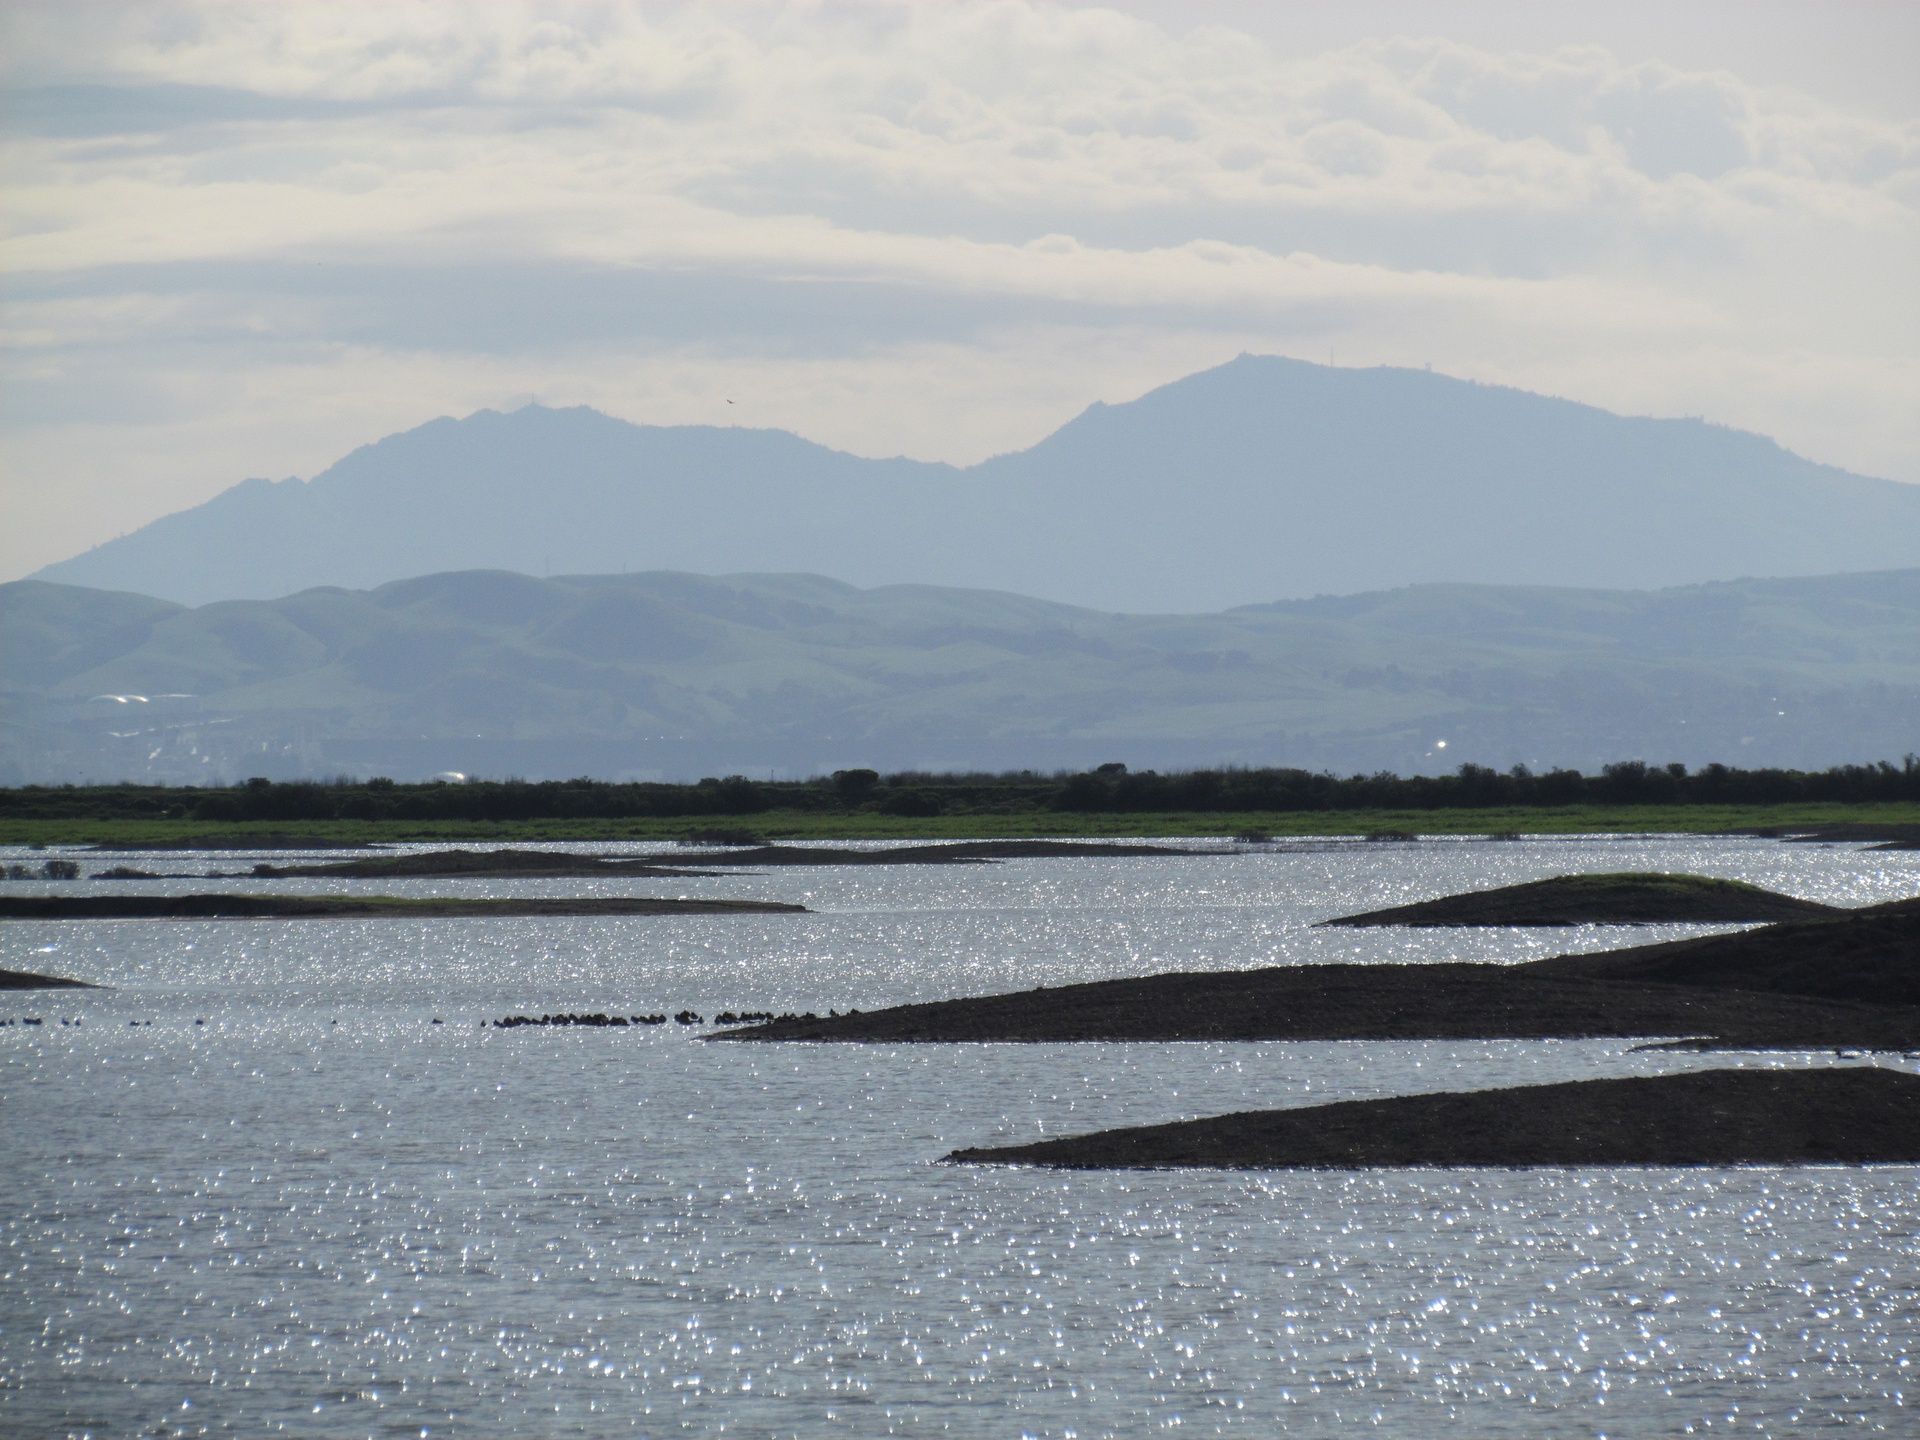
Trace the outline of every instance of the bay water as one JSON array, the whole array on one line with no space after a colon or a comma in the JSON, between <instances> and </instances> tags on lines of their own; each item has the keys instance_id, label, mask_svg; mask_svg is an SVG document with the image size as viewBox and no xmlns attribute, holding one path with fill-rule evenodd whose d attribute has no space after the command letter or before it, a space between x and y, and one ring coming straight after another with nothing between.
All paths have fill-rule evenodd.
<instances>
[{"instance_id":1,"label":"bay water","mask_svg":"<svg viewBox=\"0 0 1920 1440\"><path fill-rule=\"evenodd\" d=\"M509 1013L845 1009L1171 970L1347 962L1514 961L1703 932L1679 926L1488 931L1319 930L1313 922L1362 909L1578 870L1675 870L1725 876L1844 905L1920 893L1920 855L1747 839L1588 837L1282 845L1200 857L1017 860L993 866L831 867L683 880L404 881L360 886L392 894L688 894L798 900L810 914L542 919L9 923L0 929L0 965L96 980L110 990L0 994L0 1197L0 1433L8 1436L837 1435L1124 1437L1154 1434L1663 1435L1912 1434L1920 1329L1920 1167L1067 1173L938 1163L949 1149L1256 1108L1731 1065L1920 1064L1900 1057L1644 1052L1631 1041L887 1046L707 1044L708 1026L495 1030ZM329 892L340 881L13 882L12 890ZM244 869L261 856L95 856L84 868Z\"/></svg>"}]
</instances>

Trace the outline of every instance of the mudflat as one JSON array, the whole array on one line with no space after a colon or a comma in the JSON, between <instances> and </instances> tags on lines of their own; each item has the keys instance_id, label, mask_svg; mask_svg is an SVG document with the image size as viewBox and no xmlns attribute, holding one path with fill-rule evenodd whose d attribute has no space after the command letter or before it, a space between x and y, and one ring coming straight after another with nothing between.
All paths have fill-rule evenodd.
<instances>
[{"instance_id":1,"label":"mudflat","mask_svg":"<svg viewBox=\"0 0 1920 1440\"><path fill-rule=\"evenodd\" d=\"M236 831L215 830L171 839L138 839L86 845L85 850L110 853L154 851L283 850L338 850L371 848L372 842L361 840L341 840L289 832Z\"/></svg>"},{"instance_id":2,"label":"mudflat","mask_svg":"<svg viewBox=\"0 0 1920 1440\"><path fill-rule=\"evenodd\" d=\"M60 988L102 988L92 983L66 978L0 968L0 991Z\"/></svg>"},{"instance_id":3,"label":"mudflat","mask_svg":"<svg viewBox=\"0 0 1920 1440\"><path fill-rule=\"evenodd\" d=\"M1021 858L1104 858L1225 855L1225 850L1138 843L1025 839L962 841L870 848L784 844L771 844L698 851L692 858L701 866L740 866L763 868L784 866L978 864ZM656 852L636 858L662 864L675 858L670 853Z\"/></svg>"},{"instance_id":4,"label":"mudflat","mask_svg":"<svg viewBox=\"0 0 1920 1440\"><path fill-rule=\"evenodd\" d=\"M454 878L471 876L490 878L685 878L716 874L714 870L670 866L632 858L573 854L564 852L516 849L454 850L377 855L349 860L288 865L256 864L250 873L257 878Z\"/></svg>"},{"instance_id":5,"label":"mudflat","mask_svg":"<svg viewBox=\"0 0 1920 1440\"><path fill-rule=\"evenodd\" d=\"M619 897L491 897L487 898L399 897L376 895L302 896L246 894L197 894L181 896L58 896L0 897L0 920L137 919L279 919L360 917L415 918L603 916L805 912L805 905L753 900Z\"/></svg>"},{"instance_id":6,"label":"mudflat","mask_svg":"<svg viewBox=\"0 0 1920 1440\"><path fill-rule=\"evenodd\" d=\"M761 1024L714 1038L728 1040L914 1042L1045 1042L1217 1040L1387 1040L1695 1036L1733 1047L1847 1046L1898 1050L1920 1046L1920 1003L1911 976L1920 955L1920 903L1903 902L1835 919L1770 926L1736 935L1516 965L1459 964L1286 966L1223 972L1178 972Z\"/></svg>"},{"instance_id":7,"label":"mudflat","mask_svg":"<svg viewBox=\"0 0 1920 1440\"><path fill-rule=\"evenodd\" d=\"M1847 913L1836 919L1786 922L1737 933L1678 940L1599 953L1563 956L1528 963L1523 968L1534 974L1632 984L1656 984L1796 995L1884 1006L1920 1007L1920 900L1906 900Z\"/></svg>"},{"instance_id":8,"label":"mudflat","mask_svg":"<svg viewBox=\"0 0 1920 1440\"><path fill-rule=\"evenodd\" d=\"M1899 1163L1920 1162L1920 1077L1875 1067L1810 1070L1727 1070L1341 1102L1304 1108L1247 1112L1164 1125L1110 1130L1017 1146L957 1150L944 1157L951 1162L1021 1164L1083 1169L1210 1167L1243 1169L1438 1166L1668 1166Z\"/></svg>"},{"instance_id":9,"label":"mudflat","mask_svg":"<svg viewBox=\"0 0 1920 1440\"><path fill-rule=\"evenodd\" d=\"M727 870L852 865L988 864L1015 858L1093 858L1223 854L1229 852L1144 844L1035 840L953 842L880 848L767 844L629 855L597 855L513 848L490 850L453 849L300 864L256 864L251 873L256 878L391 878L414 877L669 878L710 876Z\"/></svg>"}]
</instances>

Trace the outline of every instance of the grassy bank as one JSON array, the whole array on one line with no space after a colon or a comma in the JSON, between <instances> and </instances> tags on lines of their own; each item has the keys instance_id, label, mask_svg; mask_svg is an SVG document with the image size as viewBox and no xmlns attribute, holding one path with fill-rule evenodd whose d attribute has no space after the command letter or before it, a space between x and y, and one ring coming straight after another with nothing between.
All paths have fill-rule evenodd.
<instances>
[{"instance_id":1,"label":"grassy bank","mask_svg":"<svg viewBox=\"0 0 1920 1440\"><path fill-rule=\"evenodd\" d=\"M832 813L768 810L756 814L592 819L456 820L341 820L218 822L185 818L0 818L0 845L194 846L227 837L267 834L319 844L424 842L471 843L673 841L699 829L736 828L775 840L982 839L1069 836L1229 837L1254 832L1275 836L1474 835L1613 833L1723 833L1756 829L1795 829L1829 825L1920 825L1920 803L1893 802L1738 805L1586 805L1484 808L1235 812L1153 811L1084 813L1047 808L915 817L860 812Z\"/></svg>"}]
</instances>

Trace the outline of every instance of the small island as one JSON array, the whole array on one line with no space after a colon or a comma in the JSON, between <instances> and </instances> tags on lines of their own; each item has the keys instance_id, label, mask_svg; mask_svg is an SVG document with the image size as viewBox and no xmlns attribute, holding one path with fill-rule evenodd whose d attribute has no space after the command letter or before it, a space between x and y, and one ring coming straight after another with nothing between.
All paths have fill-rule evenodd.
<instances>
[{"instance_id":1,"label":"small island","mask_svg":"<svg viewBox=\"0 0 1920 1440\"><path fill-rule=\"evenodd\" d=\"M56 896L0 897L0 920L302 919L307 918L427 918L586 917L805 913L805 905L770 901L692 898L593 897L398 897L382 895L285 895L207 893L181 896Z\"/></svg>"},{"instance_id":2,"label":"small island","mask_svg":"<svg viewBox=\"0 0 1920 1440\"><path fill-rule=\"evenodd\" d=\"M1781 894L1739 881L1683 874L1624 872L1570 875L1456 895L1327 920L1322 925L1340 927L1391 926L1552 926L1582 924L1709 923L1761 923L1846 913L1836 907Z\"/></svg>"},{"instance_id":3,"label":"small island","mask_svg":"<svg viewBox=\"0 0 1920 1440\"><path fill-rule=\"evenodd\" d=\"M948 1162L1015 1164L1087 1169L1216 1167L1239 1169L1408 1167L1675 1166L1920 1163L1920 1077L1868 1066L1811 1070L1721 1070L1642 1078L1603 1079L1473 1092L1426 1094L1234 1114L1163 1125L1117 1129L1015 1146L955 1150Z\"/></svg>"}]
</instances>

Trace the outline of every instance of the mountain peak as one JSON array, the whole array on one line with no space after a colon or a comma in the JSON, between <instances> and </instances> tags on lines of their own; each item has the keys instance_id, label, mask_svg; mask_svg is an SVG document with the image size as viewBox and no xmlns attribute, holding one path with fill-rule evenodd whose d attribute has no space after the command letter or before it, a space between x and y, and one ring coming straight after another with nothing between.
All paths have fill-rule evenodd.
<instances>
[{"instance_id":1,"label":"mountain peak","mask_svg":"<svg viewBox=\"0 0 1920 1440\"><path fill-rule=\"evenodd\" d=\"M586 406L529 405L436 419L358 449L302 486L247 484L40 573L41 578L190 600L282 594L312 585L372 586L431 570L506 569L540 575L670 568L698 572L816 572L861 585L924 583L994 589L1113 610L1203 611L1288 597L1444 582L1650 587L1754 575L1795 575L1898 568L1920 554L1920 489L1816 466L1756 437L1695 422L1631 419L1570 401L1409 368L1338 368L1281 356L1245 354L1121 404L1095 404L1036 446L967 468L853 457L775 429L635 425Z\"/></svg>"}]
</instances>

